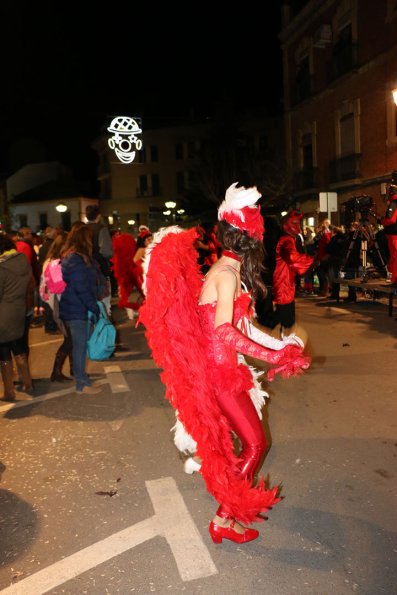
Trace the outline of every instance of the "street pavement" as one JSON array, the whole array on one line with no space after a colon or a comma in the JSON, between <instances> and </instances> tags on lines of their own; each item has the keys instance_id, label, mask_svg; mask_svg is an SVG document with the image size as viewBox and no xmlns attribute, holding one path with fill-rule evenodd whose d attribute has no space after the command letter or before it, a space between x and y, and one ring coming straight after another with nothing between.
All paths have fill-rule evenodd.
<instances>
[{"instance_id":1,"label":"street pavement","mask_svg":"<svg viewBox=\"0 0 397 595\"><path fill-rule=\"evenodd\" d=\"M31 367L36 386L34 397L19 393L16 405L0 403L1 452L0 457L0 594L120 594L180 593L212 595L264 593L270 595L301 594L318 595L392 595L397 593L397 458L397 399L396 382L397 314L389 318L385 304L361 300L356 304L339 304L315 297L297 298L298 321L309 337L307 347L313 359L311 369L302 376L287 380L277 378L268 388L270 398L263 418L270 446L262 470L271 485L280 484L283 500L269 512L267 522L255 525L260 531L260 539L242 546L225 540L221 545L212 544L207 527L216 507L199 474L187 475L183 472L183 459L173 445L171 428L175 420L174 412L164 398L164 387L148 350L142 326L136 328L123 311L113 309L119 332L119 345L114 357L105 362L88 362L88 370L103 386L98 395L76 395L71 384L57 384L48 382L54 353L62 340L59 335L46 335L42 328L31 329Z\"/></svg>"}]
</instances>

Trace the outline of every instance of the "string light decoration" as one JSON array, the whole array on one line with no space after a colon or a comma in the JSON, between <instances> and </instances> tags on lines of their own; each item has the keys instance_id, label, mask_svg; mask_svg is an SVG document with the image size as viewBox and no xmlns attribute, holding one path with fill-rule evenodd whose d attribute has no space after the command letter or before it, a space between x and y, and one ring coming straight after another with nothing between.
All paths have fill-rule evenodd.
<instances>
[{"instance_id":1,"label":"string light decoration","mask_svg":"<svg viewBox=\"0 0 397 595\"><path fill-rule=\"evenodd\" d=\"M108 142L109 147L113 150L120 161L125 164L130 164L135 158L137 149L138 152L142 147L142 140L137 135L141 134L142 130L135 119L127 116L118 116L113 119L107 129L113 135L109 137Z\"/></svg>"}]
</instances>

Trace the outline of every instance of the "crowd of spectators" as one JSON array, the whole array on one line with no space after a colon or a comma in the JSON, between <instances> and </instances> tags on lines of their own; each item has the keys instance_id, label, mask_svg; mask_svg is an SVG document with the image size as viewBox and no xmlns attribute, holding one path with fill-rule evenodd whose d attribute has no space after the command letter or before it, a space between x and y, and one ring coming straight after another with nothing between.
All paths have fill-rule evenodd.
<instances>
[{"instance_id":1,"label":"crowd of spectators","mask_svg":"<svg viewBox=\"0 0 397 595\"><path fill-rule=\"evenodd\" d=\"M63 382L72 380L61 371L65 360L70 358L70 374L75 377L77 392L97 392L101 389L93 385L85 371L86 322L89 310L98 314L97 300L103 301L110 317L110 300L112 295L119 295L119 307L124 307L136 314L144 298L142 287L143 274L142 264L145 253L152 240L152 234L146 226L141 226L137 238L118 232L111 235L103 223L98 206L88 206L87 211L87 223L77 222L67 235L62 229L48 226L41 235L36 235L26 226L11 234L0 233L0 364L4 387L4 399L15 399L15 385L30 393L33 389L28 363L29 351L29 328L42 324L46 333L62 334L64 339L56 354L51 374L51 382ZM332 226L327 218L314 228L307 226L293 234L295 261L301 253L310 265L295 275L295 294L302 296L315 296L337 299L339 295L340 272L348 280L359 276L362 272L362 236L359 222L353 221L347 229L342 226ZM277 246L285 230L271 217L265 217L265 230L266 270L263 278L268 290L265 300L256 304L259 321L265 326L272 328L277 324L273 278L276 267ZM198 237L196 243L198 265L204 275L222 254L216 233L216 222L203 222L197 226ZM58 259L62 260L62 272L67 284L63 297L45 291L44 272L49 263ZM379 265L379 246L384 261L389 262L388 245L381 228L368 243L366 257L375 267ZM349 286L346 301L356 301L356 288ZM138 295L137 302L131 302L131 294L135 289ZM17 377L14 382L13 356L15 361Z\"/></svg>"}]
</instances>

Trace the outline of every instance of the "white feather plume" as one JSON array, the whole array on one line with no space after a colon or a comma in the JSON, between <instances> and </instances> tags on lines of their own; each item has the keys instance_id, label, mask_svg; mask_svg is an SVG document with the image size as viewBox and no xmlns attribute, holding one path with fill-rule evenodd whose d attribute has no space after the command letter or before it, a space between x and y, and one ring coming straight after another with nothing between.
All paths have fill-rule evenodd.
<instances>
[{"instance_id":1,"label":"white feather plume","mask_svg":"<svg viewBox=\"0 0 397 595\"><path fill-rule=\"evenodd\" d=\"M235 182L226 190L225 199L221 204L218 210L218 219L221 220L224 213L232 211L238 211L246 207L253 207L261 196L256 187L247 188L243 187L237 188L238 182ZM243 216L241 212L241 216L244 221Z\"/></svg>"},{"instance_id":2,"label":"white feather plume","mask_svg":"<svg viewBox=\"0 0 397 595\"><path fill-rule=\"evenodd\" d=\"M185 230L177 226L170 226L168 227L160 228L160 230L153 234L153 239L147 248L145 253L142 266L143 270L143 281L142 290L146 296L146 278L147 274L150 264L150 259L152 250L160 243L165 236L171 233L179 233Z\"/></svg>"},{"instance_id":3,"label":"white feather plume","mask_svg":"<svg viewBox=\"0 0 397 595\"><path fill-rule=\"evenodd\" d=\"M175 425L170 430L175 432L174 439L174 443L179 451L185 454L191 454L195 453L197 448L197 444L194 440L186 431L183 425L177 416Z\"/></svg>"}]
</instances>

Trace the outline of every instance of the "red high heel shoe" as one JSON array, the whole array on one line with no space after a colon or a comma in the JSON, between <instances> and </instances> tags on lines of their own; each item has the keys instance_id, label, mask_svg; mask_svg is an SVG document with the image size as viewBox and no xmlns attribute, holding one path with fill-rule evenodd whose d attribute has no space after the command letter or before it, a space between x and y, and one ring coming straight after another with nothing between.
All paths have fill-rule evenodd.
<instances>
[{"instance_id":1,"label":"red high heel shoe","mask_svg":"<svg viewBox=\"0 0 397 595\"><path fill-rule=\"evenodd\" d=\"M255 529L245 528L244 533L238 533L234 530L234 526L236 521L233 519L228 527L223 527L214 523L213 520L210 524L209 528L209 532L214 543L220 544L223 538L228 539L236 543L242 544L254 540L259 536L259 532Z\"/></svg>"}]
</instances>

